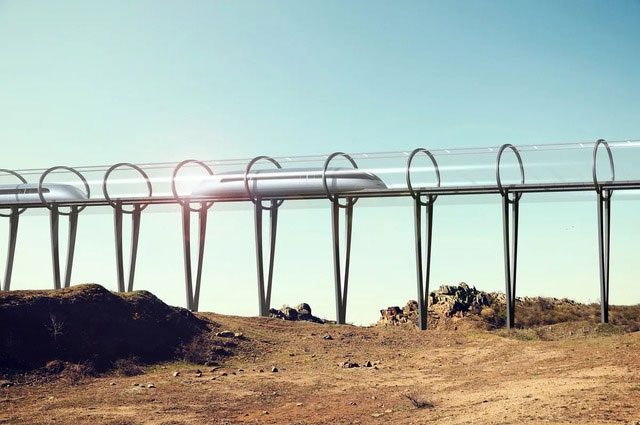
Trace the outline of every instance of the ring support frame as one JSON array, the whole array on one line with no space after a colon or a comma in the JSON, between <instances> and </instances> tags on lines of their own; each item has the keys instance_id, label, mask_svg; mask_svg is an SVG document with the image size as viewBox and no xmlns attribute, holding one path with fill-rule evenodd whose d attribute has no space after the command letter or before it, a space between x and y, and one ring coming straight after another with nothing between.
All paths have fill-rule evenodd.
<instances>
[{"instance_id":1,"label":"ring support frame","mask_svg":"<svg viewBox=\"0 0 640 425\"><path fill-rule=\"evenodd\" d=\"M13 206L8 214L0 212L0 217L4 217L9 218L9 233L7 254L4 278L0 286L0 290L6 291L10 291L17 239L19 220L19 216L27 209ZM24 184L28 183L20 174L14 171L6 169L0 169L0 173L9 174L14 176Z\"/></svg>"},{"instance_id":2,"label":"ring support frame","mask_svg":"<svg viewBox=\"0 0 640 425\"><path fill-rule=\"evenodd\" d=\"M61 289L61 282L60 257L59 242L59 219L61 215L68 217L68 234L67 261L65 271L64 287L66 288L70 286L75 249L77 231L78 217L79 213L85 209L86 205L80 206L74 205L69 207L71 211L65 212L60 210L56 202L47 203L43 193L43 184L47 175L54 171L61 170L70 172L76 175L82 182L85 188L87 199L90 199L90 187L85 177L79 172L73 168L65 166L57 166L47 169L40 177L37 189L38 196L43 204L50 212L50 224L51 246L54 289Z\"/></svg>"},{"instance_id":3,"label":"ring support frame","mask_svg":"<svg viewBox=\"0 0 640 425\"><path fill-rule=\"evenodd\" d=\"M436 177L436 188L441 187L441 180L439 167L435 158L431 152L423 148L417 148L411 152L407 161L406 170L406 183L411 196L414 200L414 220L415 242L417 289L417 294L419 309L419 326L422 331L427 329L429 289L431 266L431 262L433 219L433 208L438 195L426 194L426 201L421 200L422 192L419 190L415 190L411 180L411 166L415 156L421 153L425 154L430 160L433 166ZM422 239L422 220L423 208L425 217L424 236L424 249Z\"/></svg>"},{"instance_id":4,"label":"ring support frame","mask_svg":"<svg viewBox=\"0 0 640 425\"><path fill-rule=\"evenodd\" d=\"M259 315L265 317L270 316L270 305L272 289L275 254L278 214L278 210L284 200L273 199L269 200L270 206L265 206L261 197L255 196L251 188L249 176L253 166L260 161L267 161L271 163L278 169L282 168L281 164L273 158L266 156L259 156L254 158L247 164L243 179L246 193L254 206L254 219L255 235L256 257L257 278L259 302ZM269 253L267 274L265 280L263 238L263 210L269 210Z\"/></svg>"},{"instance_id":5,"label":"ring support frame","mask_svg":"<svg viewBox=\"0 0 640 425\"><path fill-rule=\"evenodd\" d=\"M117 163L110 167L104 175L102 187L104 197L114 210L114 224L116 259L116 264L118 291L125 292L124 256L123 249L123 214L131 215L131 242L129 271L127 281L126 292L133 291L138 248L141 217L141 213L149 204L134 203L131 210L126 210L121 200L113 200L108 191L108 180L112 172L119 168L130 168L136 171L142 176L146 183L148 191L148 197L152 197L153 191L151 182L145 171L135 164L127 163Z\"/></svg>"},{"instance_id":6,"label":"ring support frame","mask_svg":"<svg viewBox=\"0 0 640 425\"><path fill-rule=\"evenodd\" d=\"M202 277L205 244L207 225L208 210L213 206L213 202L199 202L199 208L192 208L188 197L180 197L177 191L176 184L176 178L181 168L188 164L198 165L206 171L209 176L213 175L213 171L208 165L198 160L190 159L180 162L174 169L171 180L171 189L174 197L181 206L183 245L183 254L185 277L185 288L187 308L192 311L198 311ZM194 286L192 269L191 244L191 215L192 211L198 214L198 254L197 259L195 289Z\"/></svg>"}]
</instances>

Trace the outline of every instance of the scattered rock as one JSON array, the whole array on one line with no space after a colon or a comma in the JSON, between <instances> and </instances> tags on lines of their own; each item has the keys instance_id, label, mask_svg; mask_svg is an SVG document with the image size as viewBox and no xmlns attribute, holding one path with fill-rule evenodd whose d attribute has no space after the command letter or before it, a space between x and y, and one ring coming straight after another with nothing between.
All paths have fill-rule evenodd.
<instances>
[{"instance_id":1,"label":"scattered rock","mask_svg":"<svg viewBox=\"0 0 640 425\"><path fill-rule=\"evenodd\" d=\"M179 371L175 371L174 373L173 371L173 377L177 377L180 376L180 372Z\"/></svg>"},{"instance_id":2,"label":"scattered rock","mask_svg":"<svg viewBox=\"0 0 640 425\"><path fill-rule=\"evenodd\" d=\"M137 387L141 384L137 383L133 383L134 388L135 387Z\"/></svg>"},{"instance_id":3,"label":"scattered rock","mask_svg":"<svg viewBox=\"0 0 640 425\"><path fill-rule=\"evenodd\" d=\"M235 333L231 331L225 330L226 331L217 332L215 335L219 337L230 338L234 337L235 335Z\"/></svg>"},{"instance_id":4,"label":"scattered rock","mask_svg":"<svg viewBox=\"0 0 640 425\"><path fill-rule=\"evenodd\" d=\"M306 303L301 303L295 308L290 307L286 306L280 309L270 308L270 316L276 318L289 321L308 321L321 324L328 322L324 320L319 318L312 315L312 311L310 306Z\"/></svg>"},{"instance_id":5,"label":"scattered rock","mask_svg":"<svg viewBox=\"0 0 640 425\"><path fill-rule=\"evenodd\" d=\"M229 375L225 372L223 372L219 375L222 376L227 376Z\"/></svg>"},{"instance_id":6,"label":"scattered rock","mask_svg":"<svg viewBox=\"0 0 640 425\"><path fill-rule=\"evenodd\" d=\"M361 366L358 363L349 361L346 361L340 364L340 366L344 368L357 368Z\"/></svg>"},{"instance_id":7,"label":"scattered rock","mask_svg":"<svg viewBox=\"0 0 640 425\"><path fill-rule=\"evenodd\" d=\"M279 371L277 367L273 366L271 369L271 372L274 373L278 372Z\"/></svg>"},{"instance_id":8,"label":"scattered rock","mask_svg":"<svg viewBox=\"0 0 640 425\"><path fill-rule=\"evenodd\" d=\"M369 368L373 366L371 362L369 361L368 361L364 364L364 368L365 367Z\"/></svg>"},{"instance_id":9,"label":"scattered rock","mask_svg":"<svg viewBox=\"0 0 640 425\"><path fill-rule=\"evenodd\" d=\"M148 385L147 383L147 388L156 388L154 384L153 383L149 383Z\"/></svg>"},{"instance_id":10,"label":"scattered rock","mask_svg":"<svg viewBox=\"0 0 640 425\"><path fill-rule=\"evenodd\" d=\"M15 384L11 381L7 380L0 380L0 388L8 388L14 385Z\"/></svg>"},{"instance_id":11,"label":"scattered rock","mask_svg":"<svg viewBox=\"0 0 640 425\"><path fill-rule=\"evenodd\" d=\"M303 403L299 402L295 404L297 405L295 406L301 407L299 406L303 406Z\"/></svg>"},{"instance_id":12,"label":"scattered rock","mask_svg":"<svg viewBox=\"0 0 640 425\"><path fill-rule=\"evenodd\" d=\"M110 386L114 386L117 384L114 382L110 382Z\"/></svg>"},{"instance_id":13,"label":"scattered rock","mask_svg":"<svg viewBox=\"0 0 640 425\"><path fill-rule=\"evenodd\" d=\"M333 340L332 336L328 334L326 335L325 336L324 334L323 339L328 340Z\"/></svg>"},{"instance_id":14,"label":"scattered rock","mask_svg":"<svg viewBox=\"0 0 640 425\"><path fill-rule=\"evenodd\" d=\"M244 339L244 337L243 333L239 332L234 333L234 335L235 338Z\"/></svg>"},{"instance_id":15,"label":"scattered rock","mask_svg":"<svg viewBox=\"0 0 640 425\"><path fill-rule=\"evenodd\" d=\"M258 369L260 370L257 372L262 373L264 372L264 369Z\"/></svg>"}]
</instances>

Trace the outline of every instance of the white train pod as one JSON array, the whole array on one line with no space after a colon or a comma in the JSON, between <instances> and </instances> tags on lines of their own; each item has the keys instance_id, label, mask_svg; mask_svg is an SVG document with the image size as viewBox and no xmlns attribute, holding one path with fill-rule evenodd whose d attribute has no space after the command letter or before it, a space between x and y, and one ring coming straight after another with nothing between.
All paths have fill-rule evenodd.
<instances>
[{"instance_id":1,"label":"white train pod","mask_svg":"<svg viewBox=\"0 0 640 425\"><path fill-rule=\"evenodd\" d=\"M323 169L298 168L279 169L256 170L247 175L245 185L245 176L243 172L235 172L213 175L205 178L193 189L192 196L211 197L239 197L246 196L248 187L253 196L260 197L274 197L279 195L294 196L320 195L326 193L323 181ZM378 176L372 173L356 169L338 168L327 169L325 176L327 188L331 194L336 194L366 190L384 190L388 187Z\"/></svg>"},{"instance_id":2,"label":"white train pod","mask_svg":"<svg viewBox=\"0 0 640 425\"><path fill-rule=\"evenodd\" d=\"M38 192L38 184L34 183L29 183L25 184L0 184L0 204L29 204L41 202ZM88 199L85 193L70 184L43 184L41 191L44 198L48 203L59 202L66 202L79 201Z\"/></svg>"}]
</instances>

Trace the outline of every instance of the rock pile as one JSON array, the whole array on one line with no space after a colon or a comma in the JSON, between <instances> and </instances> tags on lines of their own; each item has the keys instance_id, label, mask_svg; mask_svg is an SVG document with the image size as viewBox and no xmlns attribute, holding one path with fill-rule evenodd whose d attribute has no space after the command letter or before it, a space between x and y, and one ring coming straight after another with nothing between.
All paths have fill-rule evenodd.
<instances>
[{"instance_id":1,"label":"rock pile","mask_svg":"<svg viewBox=\"0 0 640 425\"><path fill-rule=\"evenodd\" d=\"M471 287L464 282L457 285L442 285L436 291L429 293L429 308L428 315L430 319L435 320L439 319L441 315L448 317L462 317L469 313L481 314L482 310L490 307L494 302L498 301L499 295L478 290L474 287ZM389 325L400 325L406 323L417 323L419 316L419 307L417 301L411 299L402 309L398 306L392 306L380 311L381 317L378 324Z\"/></svg>"},{"instance_id":2,"label":"rock pile","mask_svg":"<svg viewBox=\"0 0 640 425\"><path fill-rule=\"evenodd\" d=\"M484 307L488 307L492 305L497 295L481 291L463 282L456 286L450 285L443 285L437 290L429 295L431 305L441 304L444 308L444 314L449 317L456 315L460 316L470 311L474 312L479 314Z\"/></svg>"},{"instance_id":3,"label":"rock pile","mask_svg":"<svg viewBox=\"0 0 640 425\"><path fill-rule=\"evenodd\" d=\"M301 303L295 308L290 307L286 306L280 309L270 308L270 316L272 317L290 321L308 321L323 324L327 322L322 319L312 315L311 308L309 304L305 303Z\"/></svg>"}]
</instances>

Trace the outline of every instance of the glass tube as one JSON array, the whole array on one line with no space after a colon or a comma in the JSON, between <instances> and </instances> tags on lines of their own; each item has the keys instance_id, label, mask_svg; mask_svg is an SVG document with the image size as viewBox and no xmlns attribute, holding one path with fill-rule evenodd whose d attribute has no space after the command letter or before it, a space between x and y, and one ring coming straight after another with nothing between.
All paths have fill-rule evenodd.
<instances>
[{"instance_id":1,"label":"glass tube","mask_svg":"<svg viewBox=\"0 0 640 425\"><path fill-rule=\"evenodd\" d=\"M585 190L594 189L594 150L596 142L562 144L526 145L503 149L498 168L498 156L502 147L450 149L436 149L415 153L408 176L415 191L439 190L446 193L457 188L484 188L492 193L497 193L498 183L497 172L503 185L517 190L523 179L516 153L521 157L525 185L583 185ZM43 174L42 189L50 188L60 185L74 188L74 193L86 193L89 188L88 198L93 201L138 199L153 202L160 200L170 203L174 196L171 182L175 183L175 194L187 200L194 193L201 197L197 186L208 179L234 179L243 189L246 169L252 159L229 159L184 163L173 178L178 163L121 164L114 166L83 166L74 168L86 181L86 186L79 177L66 169L35 169L13 170L28 182L24 185L13 175L0 171L0 189L18 188L33 195ZM261 181L284 177L290 180L315 178L321 183L324 166L330 194L339 195L345 190L351 196L357 196L358 188L341 189L336 180L366 174L373 176L381 183L361 188L371 196L408 195L407 163L413 151L370 153L354 153L347 156L338 155L325 165L329 155L316 155L263 158L253 163L247 179L253 192L245 192L225 198L221 195L213 200L228 200L247 201L249 197L261 195L256 190ZM640 183L640 141L618 141L600 144L597 151L595 165L598 183L631 182L633 188ZM5 198L0 199L0 207L7 208L11 203ZM310 197L320 199L329 195L321 191ZM64 201L43 194L46 201ZM31 195L32 207L40 199ZM615 176L610 164L615 166ZM277 192L268 196L277 197ZM613 162L609 162L608 151Z\"/></svg>"}]
</instances>

